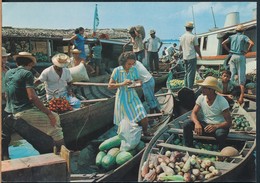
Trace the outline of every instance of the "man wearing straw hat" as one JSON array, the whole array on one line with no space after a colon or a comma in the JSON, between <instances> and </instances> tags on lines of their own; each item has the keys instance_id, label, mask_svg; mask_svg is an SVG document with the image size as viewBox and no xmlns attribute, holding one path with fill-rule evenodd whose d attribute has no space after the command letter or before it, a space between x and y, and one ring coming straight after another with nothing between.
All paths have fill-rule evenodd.
<instances>
[{"instance_id":1,"label":"man wearing straw hat","mask_svg":"<svg viewBox=\"0 0 260 183\"><path fill-rule=\"evenodd\" d=\"M16 131L20 134L24 134L27 138L26 140L29 142L34 142L33 146L41 153L49 153L53 151L53 145L57 146L58 152L62 144L64 145L63 133L60 124L60 120L59 115L51 111L43 105L36 94L34 88L34 76L30 70L34 67L36 63L36 59L31 53L25 52L20 52L19 54L14 56L14 60L15 60L18 67L7 71L5 81L7 103L6 106L5 111L11 115L4 119L2 125L3 129L2 134L2 138L3 152L2 157L9 160L8 145L10 143L12 130ZM45 144L42 142L47 142L49 143Z\"/></svg>"},{"instance_id":2,"label":"man wearing straw hat","mask_svg":"<svg viewBox=\"0 0 260 183\"><path fill-rule=\"evenodd\" d=\"M184 86L189 88L192 89L194 83L196 71L197 61L197 59L196 52L199 56L201 60L202 58L201 53L199 47L198 40L196 36L192 34L192 31L194 27L193 22L189 22L185 24L186 31L187 32L183 34L180 39L180 46L179 50L183 52L183 56L185 72L184 81Z\"/></svg>"},{"instance_id":3,"label":"man wearing straw hat","mask_svg":"<svg viewBox=\"0 0 260 183\"><path fill-rule=\"evenodd\" d=\"M216 92L221 92L221 90L218 86L218 82L216 78L209 75L202 83L196 83L202 87L202 94L197 98L196 103L192 111L191 116L191 120L185 121L183 128L184 140L183 144L189 147L193 147L193 129L197 135L201 135L214 136L221 149L225 146L224 142L229 132L229 128L231 127L232 122L231 115L229 109L229 105L226 99L222 96L216 94Z\"/></svg>"},{"instance_id":4,"label":"man wearing straw hat","mask_svg":"<svg viewBox=\"0 0 260 183\"><path fill-rule=\"evenodd\" d=\"M229 36L227 39L222 42L223 48L233 55L231 56L229 63L230 61L231 80L235 82L235 75L238 74L239 80L239 84L241 88L241 94L244 94L244 87L246 80L246 59L245 54L247 54L251 49L254 45L254 42L245 35L243 33L244 29L245 29L243 25L239 24L236 28L236 32L238 32L234 35ZM244 50L247 42L248 43L249 43L248 47L246 51ZM230 44L230 50L227 45L229 42ZM239 103L243 103L243 100L240 100Z\"/></svg>"},{"instance_id":5,"label":"man wearing straw hat","mask_svg":"<svg viewBox=\"0 0 260 183\"><path fill-rule=\"evenodd\" d=\"M52 58L53 65L43 70L41 74L37 80L35 82L36 85L40 84L41 82L45 82L45 87L47 100L49 100L54 97L66 97L70 104L72 106L75 108L79 108L80 106L80 101L76 98L72 92L71 85L72 77L70 71L67 67L69 65L70 61L70 60L69 56L63 53L59 53L55 55Z\"/></svg>"}]
</instances>

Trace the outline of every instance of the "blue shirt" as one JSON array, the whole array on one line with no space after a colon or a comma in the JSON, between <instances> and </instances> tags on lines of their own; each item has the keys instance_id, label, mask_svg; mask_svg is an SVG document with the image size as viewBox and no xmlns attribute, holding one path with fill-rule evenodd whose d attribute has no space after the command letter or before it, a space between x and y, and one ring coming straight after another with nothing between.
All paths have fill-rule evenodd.
<instances>
[{"instance_id":1,"label":"blue shirt","mask_svg":"<svg viewBox=\"0 0 260 183\"><path fill-rule=\"evenodd\" d=\"M241 34L243 33L238 33L234 35L233 35L228 38L231 44L230 51L232 53L241 55L245 54L242 52L245 50L245 46L247 42L249 42L250 39L245 35Z\"/></svg>"},{"instance_id":2,"label":"blue shirt","mask_svg":"<svg viewBox=\"0 0 260 183\"><path fill-rule=\"evenodd\" d=\"M81 51L80 55L78 56L81 58L86 59L85 48L85 39L81 34L77 34L77 39L75 39L74 43L77 49Z\"/></svg>"}]
</instances>

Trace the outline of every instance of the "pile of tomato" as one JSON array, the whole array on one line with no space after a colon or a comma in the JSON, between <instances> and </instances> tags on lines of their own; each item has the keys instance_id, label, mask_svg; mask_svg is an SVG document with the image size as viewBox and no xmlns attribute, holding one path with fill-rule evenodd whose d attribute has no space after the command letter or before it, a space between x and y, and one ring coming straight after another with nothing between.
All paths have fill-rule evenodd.
<instances>
[{"instance_id":1,"label":"pile of tomato","mask_svg":"<svg viewBox=\"0 0 260 183\"><path fill-rule=\"evenodd\" d=\"M69 103L69 101L64 98L53 98L49 101L48 106L49 110L54 111L52 112L62 113L73 110L73 109Z\"/></svg>"}]
</instances>

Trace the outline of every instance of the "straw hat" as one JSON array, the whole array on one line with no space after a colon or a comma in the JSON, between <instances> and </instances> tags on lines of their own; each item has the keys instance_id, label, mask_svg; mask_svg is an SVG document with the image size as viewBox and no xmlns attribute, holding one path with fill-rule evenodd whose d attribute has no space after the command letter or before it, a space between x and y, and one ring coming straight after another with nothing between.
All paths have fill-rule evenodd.
<instances>
[{"instance_id":1,"label":"straw hat","mask_svg":"<svg viewBox=\"0 0 260 183\"><path fill-rule=\"evenodd\" d=\"M244 26L240 24L240 26L239 24L236 28L236 31L243 31L244 30Z\"/></svg>"},{"instance_id":2,"label":"straw hat","mask_svg":"<svg viewBox=\"0 0 260 183\"><path fill-rule=\"evenodd\" d=\"M31 53L27 52L19 52L18 55L14 55L13 57L15 61L17 58L27 58L31 59L34 63L37 63L36 59Z\"/></svg>"},{"instance_id":3,"label":"straw hat","mask_svg":"<svg viewBox=\"0 0 260 183\"><path fill-rule=\"evenodd\" d=\"M190 28L194 28L194 26L193 22L187 22L185 26L185 27Z\"/></svg>"},{"instance_id":4,"label":"straw hat","mask_svg":"<svg viewBox=\"0 0 260 183\"><path fill-rule=\"evenodd\" d=\"M202 82L197 82L197 85L203 86L209 88L213 89L218 92L222 92L222 91L218 86L218 81L215 77L211 76L209 76Z\"/></svg>"},{"instance_id":5,"label":"straw hat","mask_svg":"<svg viewBox=\"0 0 260 183\"><path fill-rule=\"evenodd\" d=\"M2 57L5 57L10 56L10 53L7 53L5 48L3 46L2 48Z\"/></svg>"},{"instance_id":6,"label":"straw hat","mask_svg":"<svg viewBox=\"0 0 260 183\"><path fill-rule=\"evenodd\" d=\"M81 51L77 49L73 49L71 52L76 54L80 54L81 52Z\"/></svg>"},{"instance_id":7,"label":"straw hat","mask_svg":"<svg viewBox=\"0 0 260 183\"><path fill-rule=\"evenodd\" d=\"M52 61L55 66L62 68L66 67L70 62L70 60L69 56L63 53L59 53L57 54L52 57Z\"/></svg>"},{"instance_id":8,"label":"straw hat","mask_svg":"<svg viewBox=\"0 0 260 183\"><path fill-rule=\"evenodd\" d=\"M155 30L150 30L150 34L155 34L156 33Z\"/></svg>"}]
</instances>

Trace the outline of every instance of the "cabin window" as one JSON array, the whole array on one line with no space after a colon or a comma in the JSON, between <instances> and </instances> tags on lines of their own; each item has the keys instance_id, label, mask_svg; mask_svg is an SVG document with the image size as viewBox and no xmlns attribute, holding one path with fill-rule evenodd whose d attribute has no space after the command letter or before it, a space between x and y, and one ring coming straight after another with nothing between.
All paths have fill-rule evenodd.
<instances>
[{"instance_id":1,"label":"cabin window","mask_svg":"<svg viewBox=\"0 0 260 183\"><path fill-rule=\"evenodd\" d=\"M204 37L203 42L203 50L206 50L207 48L208 37Z\"/></svg>"}]
</instances>

